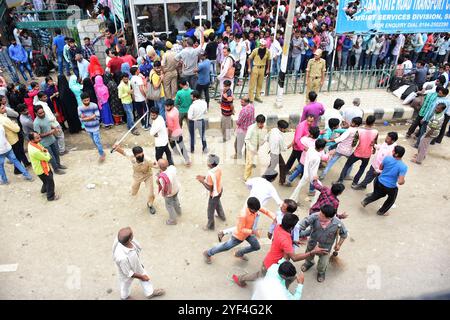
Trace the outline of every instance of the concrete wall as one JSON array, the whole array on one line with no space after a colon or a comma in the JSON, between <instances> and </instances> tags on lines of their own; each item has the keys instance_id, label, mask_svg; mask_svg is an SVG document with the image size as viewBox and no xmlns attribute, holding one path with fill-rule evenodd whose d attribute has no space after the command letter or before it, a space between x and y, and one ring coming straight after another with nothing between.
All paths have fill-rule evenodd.
<instances>
[{"instance_id":1,"label":"concrete wall","mask_svg":"<svg viewBox=\"0 0 450 320\"><path fill-rule=\"evenodd\" d=\"M97 37L102 34L105 29L105 24L97 19L90 19L86 20L81 20L77 25L80 40L82 45L84 43L83 39L88 36L91 40L91 42ZM98 40L94 46L96 54L99 60L103 67L105 67L105 63L106 55L105 50L108 48L104 44L104 38Z\"/></svg>"}]
</instances>

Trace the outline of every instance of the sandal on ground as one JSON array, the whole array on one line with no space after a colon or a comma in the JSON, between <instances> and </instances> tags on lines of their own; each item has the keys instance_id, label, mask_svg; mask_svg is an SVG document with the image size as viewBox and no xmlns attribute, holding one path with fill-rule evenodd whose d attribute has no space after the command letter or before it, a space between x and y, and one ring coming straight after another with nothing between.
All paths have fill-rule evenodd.
<instances>
[{"instance_id":1,"label":"sandal on ground","mask_svg":"<svg viewBox=\"0 0 450 320\"><path fill-rule=\"evenodd\" d=\"M165 294L165 290L163 289L156 289L152 292L154 293L146 298L151 299L155 297L161 296Z\"/></svg>"},{"instance_id":2,"label":"sandal on ground","mask_svg":"<svg viewBox=\"0 0 450 320\"><path fill-rule=\"evenodd\" d=\"M304 272L308 271L314 264L310 264L304 263L301 267L301 271Z\"/></svg>"},{"instance_id":3,"label":"sandal on ground","mask_svg":"<svg viewBox=\"0 0 450 320\"><path fill-rule=\"evenodd\" d=\"M221 232L217 232L219 233L217 234L219 242L222 242L222 240L224 236L224 235L223 231L219 231Z\"/></svg>"},{"instance_id":4,"label":"sandal on ground","mask_svg":"<svg viewBox=\"0 0 450 320\"><path fill-rule=\"evenodd\" d=\"M317 281L320 282L326 281L325 280L325 273L318 273L317 276Z\"/></svg>"},{"instance_id":5,"label":"sandal on ground","mask_svg":"<svg viewBox=\"0 0 450 320\"><path fill-rule=\"evenodd\" d=\"M168 219L170 220L166 220L166 225L176 225L177 223L178 222Z\"/></svg>"},{"instance_id":6,"label":"sandal on ground","mask_svg":"<svg viewBox=\"0 0 450 320\"><path fill-rule=\"evenodd\" d=\"M417 158L414 158L410 160L410 161L419 165L423 164L415 159Z\"/></svg>"},{"instance_id":7,"label":"sandal on ground","mask_svg":"<svg viewBox=\"0 0 450 320\"><path fill-rule=\"evenodd\" d=\"M207 264L211 264L212 262L211 258L208 254L207 251L204 251L203 253L204 259Z\"/></svg>"},{"instance_id":8,"label":"sandal on ground","mask_svg":"<svg viewBox=\"0 0 450 320\"><path fill-rule=\"evenodd\" d=\"M246 284L239 281L239 277L237 275L233 274L232 277L232 278L234 282L235 283L239 286L242 287L246 287Z\"/></svg>"}]
</instances>

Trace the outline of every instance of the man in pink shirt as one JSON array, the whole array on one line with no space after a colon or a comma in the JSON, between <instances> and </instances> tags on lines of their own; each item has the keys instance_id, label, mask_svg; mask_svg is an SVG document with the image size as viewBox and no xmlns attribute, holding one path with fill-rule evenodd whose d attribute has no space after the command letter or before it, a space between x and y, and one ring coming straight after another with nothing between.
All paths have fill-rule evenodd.
<instances>
[{"instance_id":1,"label":"man in pink shirt","mask_svg":"<svg viewBox=\"0 0 450 320\"><path fill-rule=\"evenodd\" d=\"M321 115L323 115L325 111L324 105L316 101L317 97L317 93L313 91L310 91L308 95L309 101L310 101L303 109L301 120L302 122L306 119L308 115L313 115L314 117L314 121L313 126L317 126L318 121Z\"/></svg>"},{"instance_id":2,"label":"man in pink shirt","mask_svg":"<svg viewBox=\"0 0 450 320\"><path fill-rule=\"evenodd\" d=\"M242 159L242 150L244 146L245 138L247 131L249 126L255 123L255 112L254 105L250 101L249 96L241 98L241 104L242 108L237 119L236 124L237 127L236 132L235 148L236 154L231 158L236 159Z\"/></svg>"},{"instance_id":3,"label":"man in pink shirt","mask_svg":"<svg viewBox=\"0 0 450 320\"><path fill-rule=\"evenodd\" d=\"M346 162L338 180L338 183L343 183L344 178L348 170L355 162L360 161L362 162L360 167L352 182L352 187L356 186L365 169L368 164L378 138L378 130L374 129L373 126L375 122L375 116L371 115L366 118L366 126L358 129L358 137L359 141L357 147L353 153Z\"/></svg>"},{"instance_id":4,"label":"man in pink shirt","mask_svg":"<svg viewBox=\"0 0 450 320\"><path fill-rule=\"evenodd\" d=\"M397 145L396 142L398 139L398 134L395 132L389 132L386 137L384 143L380 145L375 145L375 149L377 149L377 153L376 153L371 166L364 179L361 183L355 186L352 185L352 188L356 190L361 190L366 189L367 185L371 183L375 179L377 175L381 173L380 166L386 156L392 155L394 149Z\"/></svg>"},{"instance_id":5,"label":"man in pink shirt","mask_svg":"<svg viewBox=\"0 0 450 320\"><path fill-rule=\"evenodd\" d=\"M166 117L166 123L168 131L169 141L170 145L172 149L175 154L179 154L181 153L185 160L185 165L190 168L191 162L183 141L182 130L180 126L179 117L179 112L177 108L174 108L174 102L172 99L168 99L165 101ZM176 146L177 144L180 150L179 152Z\"/></svg>"},{"instance_id":6,"label":"man in pink shirt","mask_svg":"<svg viewBox=\"0 0 450 320\"><path fill-rule=\"evenodd\" d=\"M303 120L297 125L295 133L293 142L288 146L288 149L292 147L292 151L290 156L286 164L286 172L290 171L296 159L300 164L300 158L304 149L304 145L300 142L301 138L309 135L309 131L313 124L315 120L314 115L307 115L304 120Z\"/></svg>"}]
</instances>

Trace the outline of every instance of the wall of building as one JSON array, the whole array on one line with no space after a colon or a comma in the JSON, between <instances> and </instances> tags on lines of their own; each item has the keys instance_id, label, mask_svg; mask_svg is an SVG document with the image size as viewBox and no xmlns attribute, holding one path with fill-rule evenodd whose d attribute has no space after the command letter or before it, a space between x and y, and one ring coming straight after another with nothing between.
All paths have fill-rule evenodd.
<instances>
[{"instance_id":1,"label":"wall of building","mask_svg":"<svg viewBox=\"0 0 450 320\"><path fill-rule=\"evenodd\" d=\"M86 20L82 20L78 22L77 27L81 44L84 44L83 38L88 37L91 39L91 42L97 37L103 33L106 27L104 23L97 19L90 19ZM105 51L107 48L104 43L104 39L100 39L94 46L96 54L99 60L103 67L105 67L105 63L106 55Z\"/></svg>"}]
</instances>

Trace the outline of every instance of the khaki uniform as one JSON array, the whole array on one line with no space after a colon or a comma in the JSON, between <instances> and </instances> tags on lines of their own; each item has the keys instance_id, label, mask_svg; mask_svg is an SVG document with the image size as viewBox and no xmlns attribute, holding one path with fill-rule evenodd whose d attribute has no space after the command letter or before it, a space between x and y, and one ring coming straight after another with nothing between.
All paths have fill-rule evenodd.
<instances>
[{"instance_id":1,"label":"khaki uniform","mask_svg":"<svg viewBox=\"0 0 450 320\"><path fill-rule=\"evenodd\" d=\"M152 165L148 160L144 160L141 164L137 162L134 156L129 156L133 166L133 180L131 193L134 197L138 193L141 183L144 182L149 191L147 203L151 205L153 204L155 198L153 182Z\"/></svg>"},{"instance_id":2,"label":"khaki uniform","mask_svg":"<svg viewBox=\"0 0 450 320\"><path fill-rule=\"evenodd\" d=\"M250 101L254 101L254 98L260 98L260 94L262 89L263 82L265 75L265 67L270 57L269 49L266 49L266 53L262 60L258 54L258 47L251 52L249 58L253 59L253 65L250 76L249 91L249 97ZM256 95L255 92L255 87L256 89Z\"/></svg>"},{"instance_id":3,"label":"khaki uniform","mask_svg":"<svg viewBox=\"0 0 450 320\"><path fill-rule=\"evenodd\" d=\"M305 101L309 103L309 99L308 96L309 92L314 91L317 93L319 93L321 87L322 73L323 72L325 72L326 68L326 62L325 60L321 58L317 61L313 58L308 61L307 68L306 70L309 71L309 75L307 81L307 89L305 93Z\"/></svg>"},{"instance_id":4,"label":"khaki uniform","mask_svg":"<svg viewBox=\"0 0 450 320\"><path fill-rule=\"evenodd\" d=\"M161 63L164 71L164 75L163 84L166 99L175 99L176 94L178 89L177 84L178 71L177 70L178 61L175 58L176 53L170 50L164 54Z\"/></svg>"}]
</instances>

